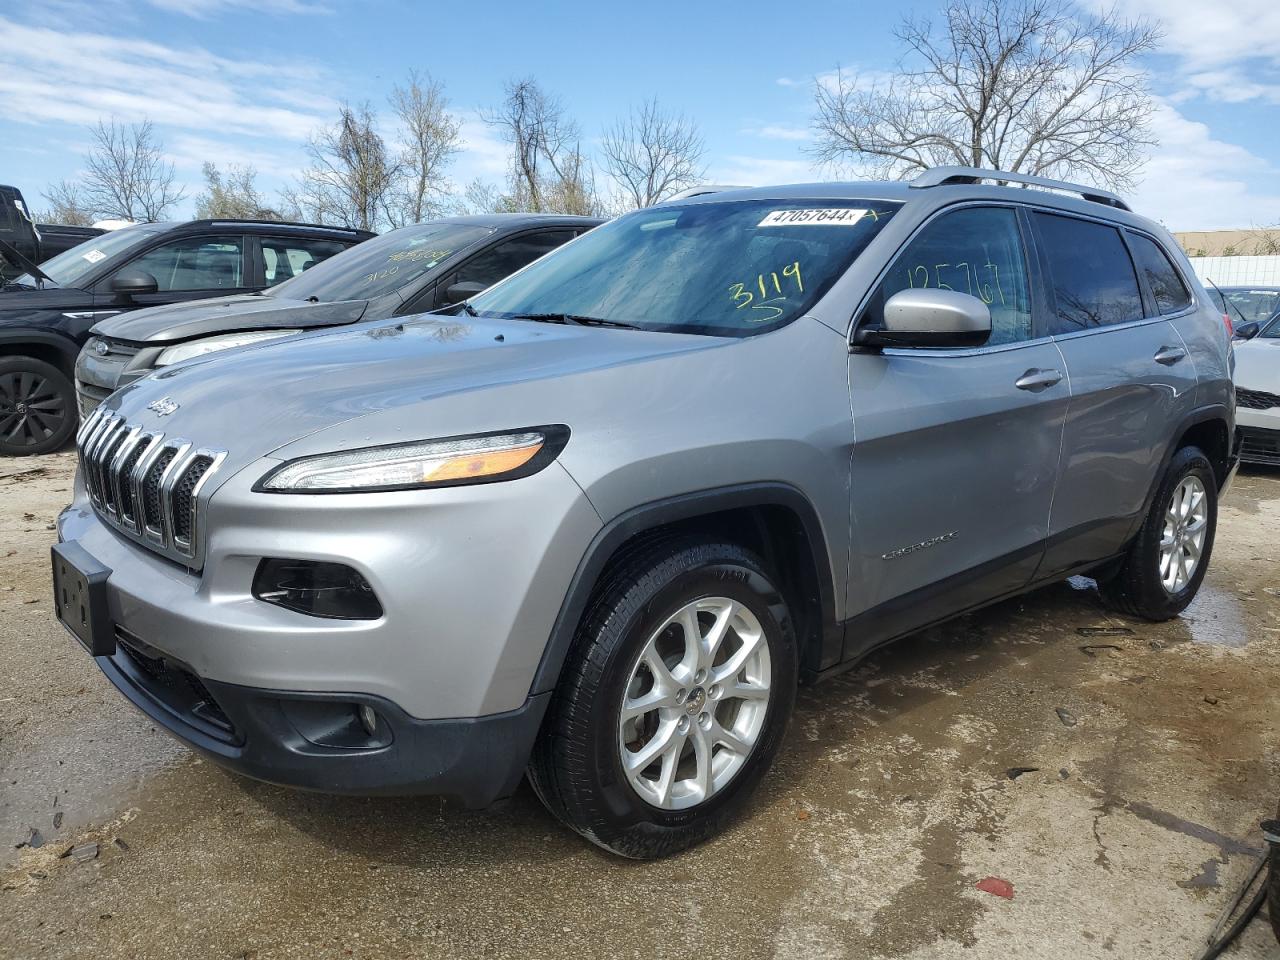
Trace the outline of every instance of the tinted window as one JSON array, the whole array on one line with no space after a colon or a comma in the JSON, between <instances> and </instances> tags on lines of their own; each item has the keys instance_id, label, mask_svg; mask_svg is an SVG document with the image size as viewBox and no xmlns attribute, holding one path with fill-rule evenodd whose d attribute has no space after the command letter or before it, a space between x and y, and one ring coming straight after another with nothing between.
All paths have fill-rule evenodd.
<instances>
[{"instance_id":1,"label":"tinted window","mask_svg":"<svg viewBox=\"0 0 1280 960\"><path fill-rule=\"evenodd\" d=\"M347 248L347 244L332 240L298 238L262 237L261 242L265 281L269 287L299 275L325 259Z\"/></svg>"},{"instance_id":2,"label":"tinted window","mask_svg":"<svg viewBox=\"0 0 1280 960\"><path fill-rule=\"evenodd\" d=\"M161 245L145 253L128 264L127 269L147 272L156 278L158 291L169 292L201 290L237 289L243 287L242 268L242 237L198 237L186 238Z\"/></svg>"},{"instance_id":3,"label":"tinted window","mask_svg":"<svg viewBox=\"0 0 1280 960\"><path fill-rule=\"evenodd\" d=\"M475 282L489 286L511 274L573 238L575 231L569 230L543 232L515 238L505 241L478 255L462 266L453 282Z\"/></svg>"},{"instance_id":4,"label":"tinted window","mask_svg":"<svg viewBox=\"0 0 1280 960\"><path fill-rule=\"evenodd\" d=\"M1130 233L1129 237L1138 269L1144 276L1153 294L1159 314L1175 313L1189 306L1191 302L1190 294L1168 257L1156 242L1147 237Z\"/></svg>"},{"instance_id":5,"label":"tinted window","mask_svg":"<svg viewBox=\"0 0 1280 960\"><path fill-rule=\"evenodd\" d=\"M893 294L906 289L935 288L952 290L980 298L991 311L992 331L988 344L1002 344L1031 338L1031 314L1028 275L1016 212L1011 208L967 208L941 216L924 227L895 262L873 298L867 317L872 324L880 323L884 302Z\"/></svg>"},{"instance_id":6,"label":"tinted window","mask_svg":"<svg viewBox=\"0 0 1280 960\"><path fill-rule=\"evenodd\" d=\"M1116 228L1096 222L1042 213L1036 213L1051 273L1056 311L1051 323L1051 333L1067 333L1141 319L1144 314L1136 273L1120 233Z\"/></svg>"},{"instance_id":7,"label":"tinted window","mask_svg":"<svg viewBox=\"0 0 1280 960\"><path fill-rule=\"evenodd\" d=\"M273 290L273 296L304 300L314 297L321 302L369 299L397 290L427 273L453 254L478 241L493 231L492 227L467 223L437 221L397 229L358 244L343 254L316 266Z\"/></svg>"},{"instance_id":8,"label":"tinted window","mask_svg":"<svg viewBox=\"0 0 1280 960\"><path fill-rule=\"evenodd\" d=\"M56 283L62 286L75 287L84 279L85 275L107 259L128 251L130 248L144 245L158 233L172 228L173 224L155 223L132 226L108 232L85 241L41 264L40 269ZM34 283L33 279L24 274L18 281Z\"/></svg>"},{"instance_id":9,"label":"tinted window","mask_svg":"<svg viewBox=\"0 0 1280 960\"><path fill-rule=\"evenodd\" d=\"M471 300L480 315L514 317L538 314L571 315L623 322L648 330L745 337L777 328L802 315L841 275L900 206L884 200L822 200L778 200L710 201L648 208L614 219Z\"/></svg>"}]
</instances>

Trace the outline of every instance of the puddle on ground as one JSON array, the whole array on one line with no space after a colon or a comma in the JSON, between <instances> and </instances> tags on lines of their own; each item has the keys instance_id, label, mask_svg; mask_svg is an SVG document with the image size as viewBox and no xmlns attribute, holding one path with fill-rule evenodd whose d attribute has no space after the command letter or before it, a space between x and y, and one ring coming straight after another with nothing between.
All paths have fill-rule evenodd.
<instances>
[{"instance_id":1,"label":"puddle on ground","mask_svg":"<svg viewBox=\"0 0 1280 960\"><path fill-rule=\"evenodd\" d=\"M1238 648L1245 646L1250 641L1241 614L1241 601L1234 595L1206 583L1202 585L1196 598L1181 615L1181 621L1188 629L1192 642Z\"/></svg>"}]
</instances>

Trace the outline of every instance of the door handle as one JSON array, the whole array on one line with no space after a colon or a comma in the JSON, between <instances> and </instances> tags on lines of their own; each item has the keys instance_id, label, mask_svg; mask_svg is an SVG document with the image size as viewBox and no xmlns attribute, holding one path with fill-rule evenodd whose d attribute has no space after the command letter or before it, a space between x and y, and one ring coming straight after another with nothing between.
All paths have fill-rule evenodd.
<instances>
[{"instance_id":1,"label":"door handle","mask_svg":"<svg viewBox=\"0 0 1280 960\"><path fill-rule=\"evenodd\" d=\"M1020 389L1035 392L1040 392L1057 384L1062 380L1062 373L1055 369L1042 369L1034 368L1027 371L1015 381L1015 386Z\"/></svg>"},{"instance_id":2,"label":"door handle","mask_svg":"<svg viewBox=\"0 0 1280 960\"><path fill-rule=\"evenodd\" d=\"M1155 361L1163 365L1170 366L1177 363L1186 357L1186 350L1181 347L1171 347L1165 346L1160 348L1154 356Z\"/></svg>"}]
</instances>

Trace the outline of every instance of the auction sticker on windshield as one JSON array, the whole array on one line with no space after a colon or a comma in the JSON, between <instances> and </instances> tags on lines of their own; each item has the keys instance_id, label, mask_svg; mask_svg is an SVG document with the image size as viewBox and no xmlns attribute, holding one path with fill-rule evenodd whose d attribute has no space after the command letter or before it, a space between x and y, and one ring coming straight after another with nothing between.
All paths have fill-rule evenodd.
<instances>
[{"instance_id":1,"label":"auction sticker on windshield","mask_svg":"<svg viewBox=\"0 0 1280 960\"><path fill-rule=\"evenodd\" d=\"M862 208L820 208L816 209L789 209L772 211L759 222L758 227L787 226L850 226L857 223L868 211Z\"/></svg>"},{"instance_id":2,"label":"auction sticker on windshield","mask_svg":"<svg viewBox=\"0 0 1280 960\"><path fill-rule=\"evenodd\" d=\"M106 255L100 251L95 249L92 249L82 254L83 259L92 264L95 264L103 259L105 259Z\"/></svg>"}]
</instances>

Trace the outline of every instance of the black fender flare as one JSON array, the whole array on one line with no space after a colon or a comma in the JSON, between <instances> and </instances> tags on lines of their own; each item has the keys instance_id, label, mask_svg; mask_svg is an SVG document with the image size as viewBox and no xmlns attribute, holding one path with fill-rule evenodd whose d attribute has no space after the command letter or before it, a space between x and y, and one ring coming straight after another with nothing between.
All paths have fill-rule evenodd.
<instances>
[{"instance_id":1,"label":"black fender flare","mask_svg":"<svg viewBox=\"0 0 1280 960\"><path fill-rule=\"evenodd\" d=\"M731 510L751 507L776 506L790 509L799 517L808 540L817 577L821 608L822 647L841 642L843 634L835 614L835 588L826 538L816 508L798 488L782 482L761 482L708 489L658 500L635 507L610 520L596 533L579 562L557 616L530 688L531 696L554 690L590 597L608 561L624 543L636 535L674 523Z\"/></svg>"}]
</instances>

